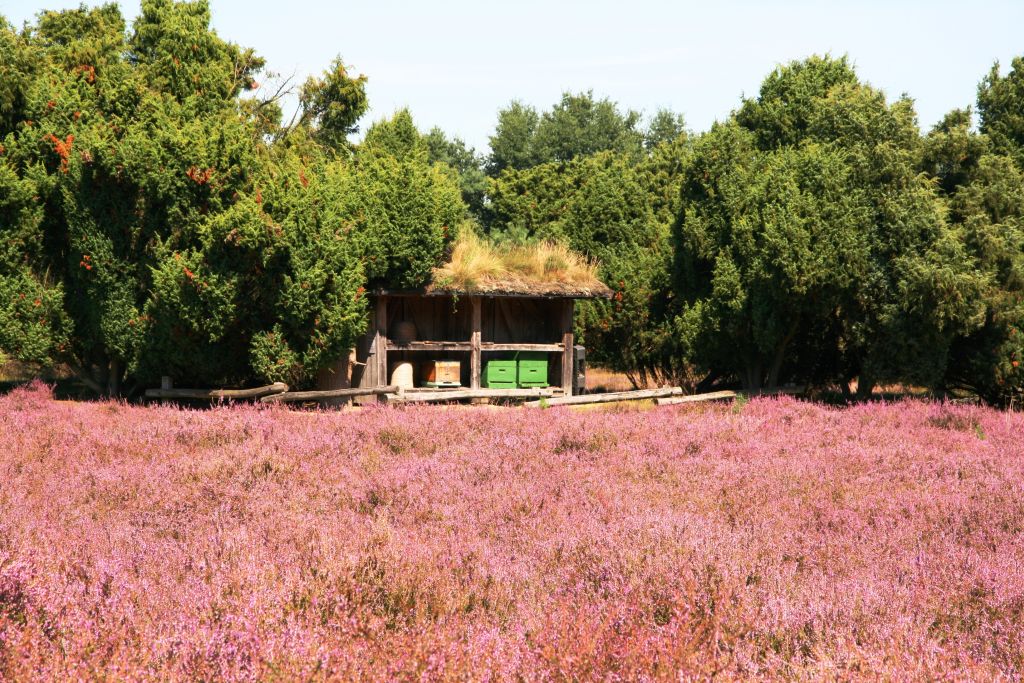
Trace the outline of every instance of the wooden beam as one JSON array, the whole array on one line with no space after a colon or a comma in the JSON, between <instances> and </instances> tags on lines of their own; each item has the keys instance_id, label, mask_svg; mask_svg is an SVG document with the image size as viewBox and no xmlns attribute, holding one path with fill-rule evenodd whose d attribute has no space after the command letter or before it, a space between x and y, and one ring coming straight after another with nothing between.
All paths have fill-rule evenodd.
<instances>
[{"instance_id":1,"label":"wooden beam","mask_svg":"<svg viewBox=\"0 0 1024 683\"><path fill-rule=\"evenodd\" d=\"M790 387L782 387L772 390L760 390L752 392L739 392L728 390L683 396L675 396L656 399L655 404L660 405L671 405L718 400L733 399L741 395L750 396L768 396L782 394L794 395L803 393L805 389L803 386L792 386Z\"/></svg>"},{"instance_id":2,"label":"wooden beam","mask_svg":"<svg viewBox=\"0 0 1024 683\"><path fill-rule=\"evenodd\" d=\"M572 395L573 375L573 351L574 339L573 334L574 302L571 298L563 302L562 321L562 349L561 386L564 393L567 397Z\"/></svg>"},{"instance_id":3,"label":"wooden beam","mask_svg":"<svg viewBox=\"0 0 1024 683\"><path fill-rule=\"evenodd\" d=\"M247 389L197 389L183 388L149 389L144 393L147 398L218 400L233 400L256 399L272 395L280 394L288 391L288 385L280 382L265 386Z\"/></svg>"},{"instance_id":4,"label":"wooden beam","mask_svg":"<svg viewBox=\"0 0 1024 683\"><path fill-rule=\"evenodd\" d=\"M403 345L390 341L386 344L389 351L451 351L472 352L472 341L418 341ZM545 344L527 343L506 343L480 342L480 352L532 351L561 353L565 347L560 343Z\"/></svg>"},{"instance_id":5,"label":"wooden beam","mask_svg":"<svg viewBox=\"0 0 1024 683\"><path fill-rule=\"evenodd\" d=\"M670 405L719 400L732 399L739 395L734 391L727 390L700 394L681 396L673 396L655 399L656 405Z\"/></svg>"},{"instance_id":6,"label":"wooden beam","mask_svg":"<svg viewBox=\"0 0 1024 683\"><path fill-rule=\"evenodd\" d=\"M411 342L407 344L398 344L390 340L387 345L388 350L397 351L431 351L435 352L448 351L471 351L471 342L439 341L421 341Z\"/></svg>"},{"instance_id":7,"label":"wooden beam","mask_svg":"<svg viewBox=\"0 0 1024 683\"><path fill-rule=\"evenodd\" d=\"M502 351L526 351L549 352L561 352L563 348L562 344L545 344L523 343L483 343L481 347L483 352Z\"/></svg>"},{"instance_id":8,"label":"wooden beam","mask_svg":"<svg viewBox=\"0 0 1024 683\"><path fill-rule=\"evenodd\" d=\"M377 373L374 386L380 387L386 385L388 377L387 352L388 343L387 336L387 297L381 296L376 298L375 317L375 360Z\"/></svg>"},{"instance_id":9,"label":"wooden beam","mask_svg":"<svg viewBox=\"0 0 1024 683\"><path fill-rule=\"evenodd\" d=\"M267 403L311 401L324 401L341 398L350 398L360 396L399 394L399 386L382 386L380 387L356 388L349 388L319 391L286 392L263 397L260 402Z\"/></svg>"},{"instance_id":10,"label":"wooden beam","mask_svg":"<svg viewBox=\"0 0 1024 683\"><path fill-rule=\"evenodd\" d=\"M389 395L385 398L390 402L406 403L425 402L445 402L469 399L536 399L553 397L557 390L532 388L533 389L478 389L422 391L408 391L400 395Z\"/></svg>"},{"instance_id":11,"label":"wooden beam","mask_svg":"<svg viewBox=\"0 0 1024 683\"><path fill-rule=\"evenodd\" d=\"M471 300L470 378L470 388L477 391L481 385L482 361L481 351L482 333L482 319L481 314L482 304L479 296L473 296Z\"/></svg>"},{"instance_id":12,"label":"wooden beam","mask_svg":"<svg viewBox=\"0 0 1024 683\"><path fill-rule=\"evenodd\" d=\"M592 394L577 396L566 395L561 397L555 397L542 402L548 406L563 405L573 405L642 400L681 395L683 390L679 387L668 387L666 388L607 393L599 394ZM542 401L533 401L523 404L528 407L541 407Z\"/></svg>"}]
</instances>

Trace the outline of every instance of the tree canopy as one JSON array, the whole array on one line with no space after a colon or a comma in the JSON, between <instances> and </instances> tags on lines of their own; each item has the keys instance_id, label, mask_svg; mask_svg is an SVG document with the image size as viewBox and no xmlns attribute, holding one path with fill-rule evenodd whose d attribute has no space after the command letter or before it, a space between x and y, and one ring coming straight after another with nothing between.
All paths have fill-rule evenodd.
<instances>
[{"instance_id":1,"label":"tree canopy","mask_svg":"<svg viewBox=\"0 0 1024 683\"><path fill-rule=\"evenodd\" d=\"M997 153L1014 156L1019 166L1024 164L1024 57L1018 56L1013 59L1010 72L1003 76L997 62L979 85L977 99L978 112L980 116L979 131L988 137Z\"/></svg>"},{"instance_id":2,"label":"tree canopy","mask_svg":"<svg viewBox=\"0 0 1024 683\"><path fill-rule=\"evenodd\" d=\"M207 3L147 0L129 32L115 5L41 14L37 26L18 33L4 23L0 35L5 73L0 100L0 212L4 247L0 257L0 290L9 295L0 306L0 344L8 354L25 361L68 364L98 393L121 393L124 381L150 382L164 373L207 384L281 379L301 384L351 346L365 325L365 291L370 284L421 285L440 259L465 211L454 171L429 161L426 147L407 112L373 126L353 156L347 139L366 107L363 77L350 77L340 60L300 90L301 112L294 124L280 129L280 115L254 115L277 103L241 96L255 90L264 62L252 51L222 40L210 29Z\"/></svg>"},{"instance_id":3,"label":"tree canopy","mask_svg":"<svg viewBox=\"0 0 1024 683\"><path fill-rule=\"evenodd\" d=\"M375 122L355 141L368 108L367 79L339 58L294 90L298 108L285 116L289 82L277 80L254 50L228 42L211 29L207 1L145 0L130 27L115 4L44 13L19 30L0 18L0 352L35 365L65 365L98 394L122 395L165 374L196 383L311 382L317 371L345 354L365 328L367 293L378 287L423 287L449 254L458 230L498 244L551 241L593 260L615 298L582 305L575 325L593 360L626 373L637 383L652 379L756 389L793 381L867 395L879 383L900 382L939 391L970 391L993 403L1024 400L1024 60L1016 57L1005 74L997 63L979 84L975 106L956 109L922 136L910 98L891 99L861 80L847 57L816 56L779 66L766 76L757 93L705 133L687 132L683 115L664 109L645 116L591 91L567 91L546 111L516 100L500 111L486 155L437 127L423 134L407 109Z\"/></svg>"},{"instance_id":4,"label":"tree canopy","mask_svg":"<svg viewBox=\"0 0 1024 683\"><path fill-rule=\"evenodd\" d=\"M621 111L616 103L606 98L596 99L591 91L577 93L566 92L550 110L539 113L532 107L515 100L499 113L495 134L490 138L491 154L486 164L489 174L495 176L505 169L521 170L545 163L564 163L605 151L634 155L640 153L645 141L645 133L640 127L641 113L631 110ZM682 131L682 119L665 110L657 115L648 141L652 147L663 138Z\"/></svg>"},{"instance_id":5,"label":"tree canopy","mask_svg":"<svg viewBox=\"0 0 1024 683\"><path fill-rule=\"evenodd\" d=\"M775 264L776 274L765 280L739 267L739 280L764 296L765 290L778 292L775 304L752 301L737 310L750 326L749 340L768 333L757 352L743 353L747 386L775 385L786 360L794 361L794 378L845 382L857 376L863 393L880 380L902 380L933 385L939 380L952 336L978 322L977 292L980 285L945 218L944 207L930 180L918 171L921 142L910 100L887 103L881 93L860 82L845 59L814 58L781 67L766 78L758 97L745 100L735 116L735 124L750 134L755 173L732 192L712 190L719 179L731 179L730 172L697 167L685 175L699 184L691 198L690 182L684 183L684 207L680 217L679 255L684 262L696 260L713 293L718 271L730 278L736 269L728 260L745 243L740 239L718 240L722 252L703 254L700 216L705 207L725 204L782 174L762 199L746 198L720 222L754 241L753 265ZM691 278L680 294L694 303L683 315L684 321L700 320L701 286ZM827 292L810 290L802 278L813 272L832 281ZM792 172L788 159L813 166L805 181L786 177ZM741 158L751 153L733 143L717 155L723 158ZM785 310L806 303L825 306L812 315ZM790 208L791 189L801 186L806 200ZM809 359L786 353L793 341L810 353ZM815 343L800 340L817 326ZM771 251L772 244L786 247L782 252ZM803 258L792 250L804 248ZM831 368L821 365L831 357Z\"/></svg>"}]
</instances>

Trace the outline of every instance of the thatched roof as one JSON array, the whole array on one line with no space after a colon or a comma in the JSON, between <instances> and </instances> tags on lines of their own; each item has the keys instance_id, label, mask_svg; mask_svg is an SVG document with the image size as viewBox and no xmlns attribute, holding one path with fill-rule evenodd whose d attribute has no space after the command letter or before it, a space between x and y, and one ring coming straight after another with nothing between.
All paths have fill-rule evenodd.
<instances>
[{"instance_id":1,"label":"thatched roof","mask_svg":"<svg viewBox=\"0 0 1024 683\"><path fill-rule=\"evenodd\" d=\"M614 292L597 278L583 282L537 281L526 278L507 277L503 278L493 278L487 277L468 285L460 285L433 283L425 289L424 294L439 296L465 295L502 296L549 298L611 298Z\"/></svg>"},{"instance_id":2,"label":"thatched roof","mask_svg":"<svg viewBox=\"0 0 1024 683\"><path fill-rule=\"evenodd\" d=\"M460 286L432 283L426 287L417 289L379 289L372 292L376 295L449 297L457 296L513 297L530 298L571 298L575 299L612 298L615 292L598 280L588 284L577 284L553 282L533 282L526 280L504 279L506 280L489 279L467 286Z\"/></svg>"},{"instance_id":3,"label":"thatched roof","mask_svg":"<svg viewBox=\"0 0 1024 683\"><path fill-rule=\"evenodd\" d=\"M432 282L418 294L438 296L467 295L533 297L541 298L609 298L614 294L597 276L598 264L558 244L544 242L527 245L496 245L486 242L471 234L461 235L455 244L449 262L434 270Z\"/></svg>"}]
</instances>

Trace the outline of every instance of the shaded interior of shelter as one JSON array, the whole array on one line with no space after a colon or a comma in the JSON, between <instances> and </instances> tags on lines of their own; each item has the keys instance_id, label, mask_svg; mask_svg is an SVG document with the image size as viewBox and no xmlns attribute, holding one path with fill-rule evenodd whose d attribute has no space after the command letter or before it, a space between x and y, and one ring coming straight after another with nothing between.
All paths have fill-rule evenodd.
<instances>
[{"instance_id":1,"label":"shaded interior of shelter","mask_svg":"<svg viewBox=\"0 0 1024 683\"><path fill-rule=\"evenodd\" d=\"M371 386L386 383L386 378L367 376L375 371L368 362L375 353L375 336L381 326L387 332L387 366L399 361L409 361L418 369L424 363L435 360L456 360L460 362L461 383L465 388L472 385L471 352L468 346L472 339L472 296L416 295L391 295L375 297L375 305L384 305L383 317L371 323L357 348L351 379L352 386ZM513 358L516 350L487 350L488 344L521 344L560 345L564 344L567 318L571 329L573 299L557 297L479 296L481 360L483 365L490 359ZM467 348L451 348L437 351L405 348L395 342L397 325L404 322L414 325L416 342L448 342L465 344ZM560 350L551 347L546 353L548 360L548 384L554 387L562 386L562 366L565 354Z\"/></svg>"}]
</instances>

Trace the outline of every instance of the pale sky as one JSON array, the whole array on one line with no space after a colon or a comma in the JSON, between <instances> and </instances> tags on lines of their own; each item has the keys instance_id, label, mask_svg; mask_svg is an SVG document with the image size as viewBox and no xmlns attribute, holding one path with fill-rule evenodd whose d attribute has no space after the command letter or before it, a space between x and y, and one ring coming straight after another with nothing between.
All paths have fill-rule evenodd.
<instances>
[{"instance_id":1,"label":"pale sky","mask_svg":"<svg viewBox=\"0 0 1024 683\"><path fill-rule=\"evenodd\" d=\"M977 84L997 59L1007 71L1012 56L1024 54L1024 1L838 2L703 2L518 0L504 3L467 0L340 2L313 1L211 0L213 26L223 38L257 49L273 71L303 79L322 70L339 54L355 73L366 73L371 111L363 126L406 105L423 131L437 125L484 152L499 109L515 98L547 110L565 90L587 90L649 115L662 106L684 114L689 128L701 132L736 107L742 94L755 95L761 81L776 65L816 53L849 54L862 78L894 98L905 92L915 99L921 127L927 130L950 109L974 104ZM0 13L17 26L42 10L78 6L75 0L0 0ZM138 13L138 0L120 3L129 20Z\"/></svg>"}]
</instances>

